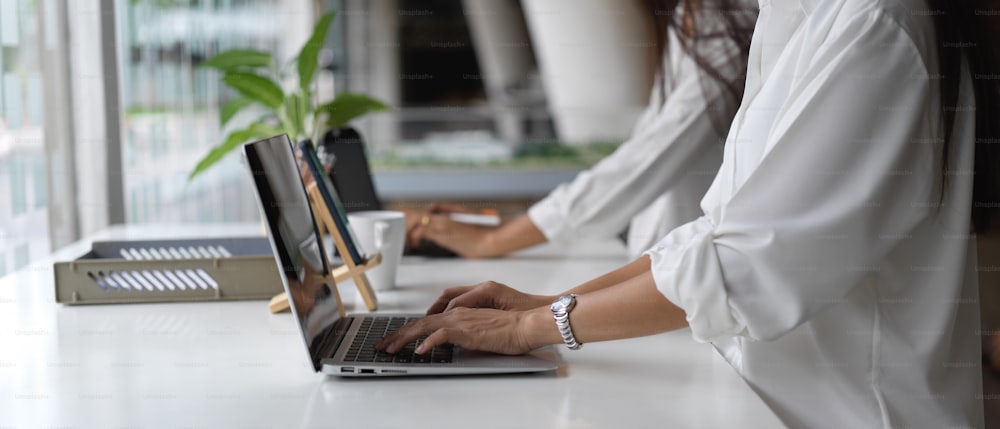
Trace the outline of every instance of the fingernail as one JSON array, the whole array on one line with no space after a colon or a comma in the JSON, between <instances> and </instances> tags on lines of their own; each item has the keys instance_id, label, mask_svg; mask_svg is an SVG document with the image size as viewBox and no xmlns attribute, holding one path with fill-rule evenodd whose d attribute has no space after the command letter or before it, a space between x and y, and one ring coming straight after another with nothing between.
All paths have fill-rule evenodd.
<instances>
[{"instance_id":1,"label":"fingernail","mask_svg":"<svg viewBox=\"0 0 1000 429\"><path fill-rule=\"evenodd\" d=\"M416 348L415 353L421 355L425 354L426 350L426 346L422 344Z\"/></svg>"}]
</instances>

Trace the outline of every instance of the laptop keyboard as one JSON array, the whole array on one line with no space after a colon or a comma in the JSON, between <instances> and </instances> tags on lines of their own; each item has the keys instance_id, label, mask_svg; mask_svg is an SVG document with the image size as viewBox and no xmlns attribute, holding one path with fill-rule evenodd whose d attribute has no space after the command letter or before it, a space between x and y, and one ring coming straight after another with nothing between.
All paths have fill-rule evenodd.
<instances>
[{"instance_id":1,"label":"laptop keyboard","mask_svg":"<svg viewBox=\"0 0 1000 429\"><path fill-rule=\"evenodd\" d=\"M422 337L408 344L395 354L389 354L375 349L374 345L383 337L417 318L395 317L369 317L363 319L359 330L347 352L344 360L350 362L403 363L429 363L446 364L452 362L454 347L450 344L446 344L435 347L429 352L423 355L415 354L415 350L426 337Z\"/></svg>"}]
</instances>

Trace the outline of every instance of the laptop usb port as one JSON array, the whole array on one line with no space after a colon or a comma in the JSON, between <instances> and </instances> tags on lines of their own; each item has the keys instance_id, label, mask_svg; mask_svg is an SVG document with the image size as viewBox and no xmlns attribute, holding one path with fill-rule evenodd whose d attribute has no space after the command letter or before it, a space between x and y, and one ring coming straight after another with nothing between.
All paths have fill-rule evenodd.
<instances>
[{"instance_id":1,"label":"laptop usb port","mask_svg":"<svg viewBox=\"0 0 1000 429\"><path fill-rule=\"evenodd\" d=\"M352 367L342 367L341 369L341 373L354 373L354 368Z\"/></svg>"},{"instance_id":2,"label":"laptop usb port","mask_svg":"<svg viewBox=\"0 0 1000 429\"><path fill-rule=\"evenodd\" d=\"M360 372L362 374L375 374L375 370L373 369L361 369Z\"/></svg>"}]
</instances>

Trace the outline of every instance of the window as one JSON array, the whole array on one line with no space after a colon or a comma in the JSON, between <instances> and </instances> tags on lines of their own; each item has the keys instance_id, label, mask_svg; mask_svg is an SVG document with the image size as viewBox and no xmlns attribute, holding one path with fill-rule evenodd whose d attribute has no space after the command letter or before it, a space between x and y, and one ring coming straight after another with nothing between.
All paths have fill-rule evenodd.
<instances>
[{"instance_id":1,"label":"window","mask_svg":"<svg viewBox=\"0 0 1000 429\"><path fill-rule=\"evenodd\" d=\"M44 150L42 77L39 57L41 36L39 31L38 2L33 0L1 0L0 5L0 276L9 268L18 269L28 264L31 260L45 255L49 252L48 231L48 209L47 175ZM13 261L7 261L8 255L13 255Z\"/></svg>"},{"instance_id":2,"label":"window","mask_svg":"<svg viewBox=\"0 0 1000 429\"><path fill-rule=\"evenodd\" d=\"M234 96L221 83L219 73L198 65L218 53L233 47L267 51L287 61L311 32L312 0L169 1L157 0L136 0L119 3L117 28L123 45L119 47L122 95L124 111L123 158L126 219L128 223L256 221L258 213L251 186L245 176L239 155L235 152L191 182L186 178L200 158L221 141L223 134L218 125L219 107Z\"/></svg>"}]
</instances>

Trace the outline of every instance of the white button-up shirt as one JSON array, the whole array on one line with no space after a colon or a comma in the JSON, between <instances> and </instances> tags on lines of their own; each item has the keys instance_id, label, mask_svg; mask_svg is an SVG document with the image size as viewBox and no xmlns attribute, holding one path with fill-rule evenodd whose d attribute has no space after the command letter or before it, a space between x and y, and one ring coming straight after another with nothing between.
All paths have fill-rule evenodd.
<instances>
[{"instance_id":1,"label":"white button-up shirt","mask_svg":"<svg viewBox=\"0 0 1000 429\"><path fill-rule=\"evenodd\" d=\"M695 339L711 342L787 425L801 428L982 427L979 325L974 238L969 235L974 141L974 104L969 73L965 69L945 177L942 173L942 125L936 44L931 12L921 0L760 0L761 12L751 46L746 94L728 136L722 167L701 203L703 216L672 231L648 251L657 288L673 303L684 309Z\"/></svg>"},{"instance_id":2,"label":"white button-up shirt","mask_svg":"<svg viewBox=\"0 0 1000 429\"><path fill-rule=\"evenodd\" d=\"M720 165L723 152L723 139L708 109L715 109L717 118L726 124L739 105L728 97L719 98L723 90L717 83L704 76L692 58L685 53L675 33L669 32L668 53L663 60L665 98L661 97L659 83L654 87L649 105L639 119L630 138L613 153L588 170L581 172L570 184L563 184L529 209L528 216L549 241L564 242L573 239L616 236L628 227L628 246L630 255L637 256L673 229L702 215L698 203L708 188ZM699 52L726 76L738 76L746 70L733 64L746 64L737 47L731 40L718 39L699 46ZM744 3L746 10L753 11L752 0Z\"/></svg>"}]
</instances>

